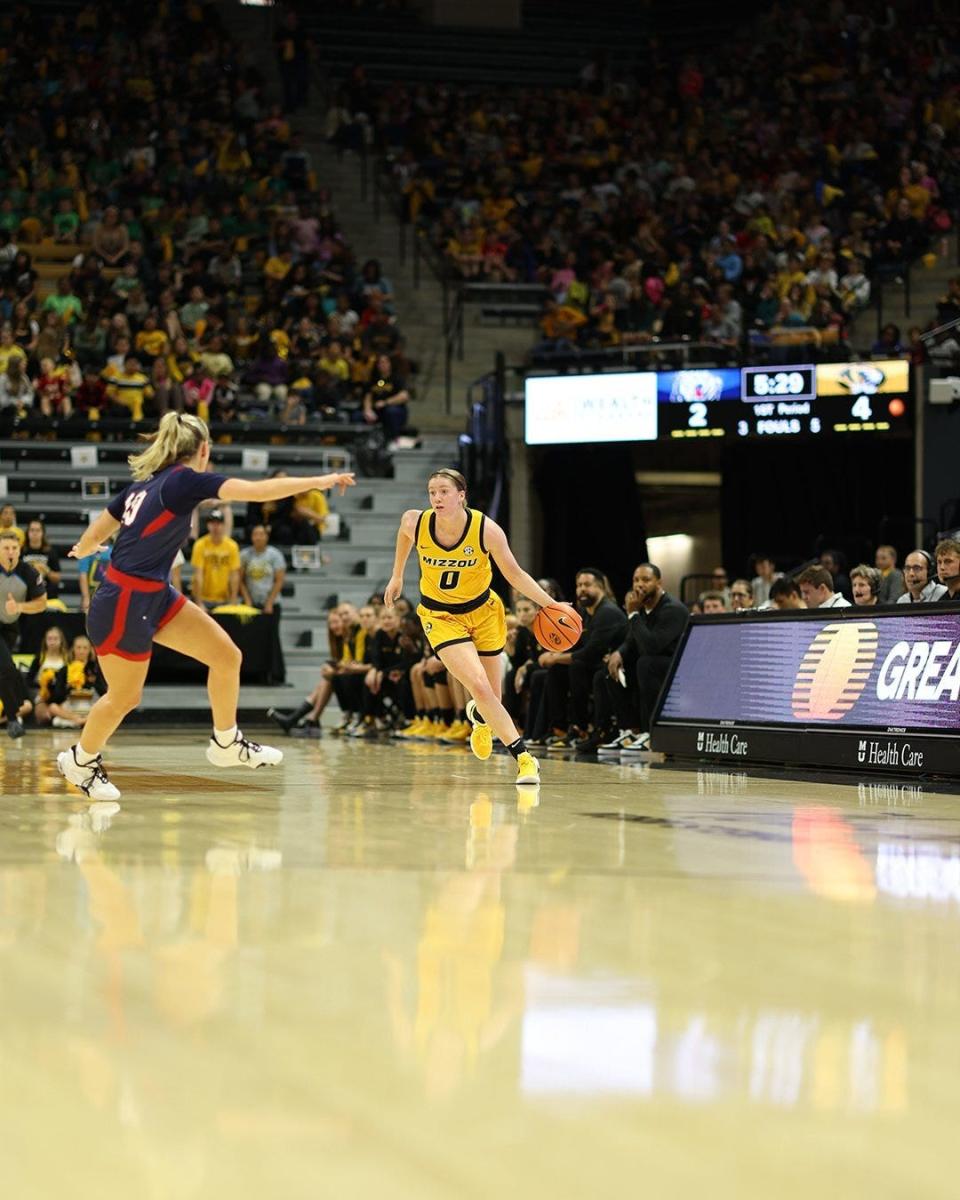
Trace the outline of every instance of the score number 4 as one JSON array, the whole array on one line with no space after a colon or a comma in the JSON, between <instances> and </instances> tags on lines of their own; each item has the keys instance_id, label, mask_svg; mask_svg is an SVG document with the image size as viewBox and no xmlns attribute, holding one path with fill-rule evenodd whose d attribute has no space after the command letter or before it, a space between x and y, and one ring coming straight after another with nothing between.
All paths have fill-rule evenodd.
<instances>
[{"instance_id":1,"label":"score number 4","mask_svg":"<svg viewBox=\"0 0 960 1200\"><path fill-rule=\"evenodd\" d=\"M857 398L851 409L851 416L862 421L867 421L871 419L873 415L869 397L864 395Z\"/></svg>"}]
</instances>

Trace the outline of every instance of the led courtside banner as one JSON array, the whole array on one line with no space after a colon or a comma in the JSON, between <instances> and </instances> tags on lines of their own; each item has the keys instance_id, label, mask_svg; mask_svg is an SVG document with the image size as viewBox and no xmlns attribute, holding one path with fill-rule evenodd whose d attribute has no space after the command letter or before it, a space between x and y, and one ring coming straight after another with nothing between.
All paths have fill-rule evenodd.
<instances>
[{"instance_id":1,"label":"led courtside banner","mask_svg":"<svg viewBox=\"0 0 960 1200\"><path fill-rule=\"evenodd\" d=\"M661 696L652 737L653 748L667 753L740 761L780 761L829 766L960 775L960 607L934 605L876 610L848 609L692 619Z\"/></svg>"}]
</instances>

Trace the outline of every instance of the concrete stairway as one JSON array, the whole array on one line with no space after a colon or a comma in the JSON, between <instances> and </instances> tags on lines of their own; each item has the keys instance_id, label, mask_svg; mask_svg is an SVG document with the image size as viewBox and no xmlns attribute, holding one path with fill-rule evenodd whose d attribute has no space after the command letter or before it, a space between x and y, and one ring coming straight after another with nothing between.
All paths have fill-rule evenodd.
<instances>
[{"instance_id":1,"label":"concrete stairway","mask_svg":"<svg viewBox=\"0 0 960 1200\"><path fill-rule=\"evenodd\" d=\"M414 285L413 230L406 228L406 262L401 262L399 222L382 202L377 220L370 184L366 201L362 197L360 163L356 153L339 154L316 135L322 119L315 115L297 121L304 127L321 181L333 192L333 208L347 238L360 259L377 257L395 289L397 318L410 355L420 368L414 383L417 398L411 407L411 422L423 431L463 429L467 387L493 368L496 353L502 350L510 363L522 361L537 336L529 325L486 326L480 323L478 308L468 307L465 314L464 361L453 358L450 412L445 405L445 344L443 334L442 288L425 262L421 263L419 287Z\"/></svg>"}]
</instances>

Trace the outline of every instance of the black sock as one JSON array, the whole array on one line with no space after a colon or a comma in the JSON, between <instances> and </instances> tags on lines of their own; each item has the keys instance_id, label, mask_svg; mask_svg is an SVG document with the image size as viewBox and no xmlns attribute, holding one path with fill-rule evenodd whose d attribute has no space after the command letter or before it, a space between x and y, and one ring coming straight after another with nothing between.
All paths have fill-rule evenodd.
<instances>
[{"instance_id":1,"label":"black sock","mask_svg":"<svg viewBox=\"0 0 960 1200\"><path fill-rule=\"evenodd\" d=\"M467 722L466 712L464 708L459 708L456 713L456 718L458 722L463 723Z\"/></svg>"},{"instance_id":2,"label":"black sock","mask_svg":"<svg viewBox=\"0 0 960 1200\"><path fill-rule=\"evenodd\" d=\"M507 749L509 753L515 760L518 759L519 755L527 752L525 743L523 737L520 737L508 746Z\"/></svg>"},{"instance_id":3,"label":"black sock","mask_svg":"<svg viewBox=\"0 0 960 1200\"><path fill-rule=\"evenodd\" d=\"M416 711L415 716L417 720L423 720L427 715L427 710L419 707Z\"/></svg>"},{"instance_id":4,"label":"black sock","mask_svg":"<svg viewBox=\"0 0 960 1200\"><path fill-rule=\"evenodd\" d=\"M430 720L435 723L439 721L440 711L438 708L431 708L429 714Z\"/></svg>"},{"instance_id":5,"label":"black sock","mask_svg":"<svg viewBox=\"0 0 960 1200\"><path fill-rule=\"evenodd\" d=\"M441 710L441 716L443 723L450 725L453 719L454 711L451 707Z\"/></svg>"}]
</instances>

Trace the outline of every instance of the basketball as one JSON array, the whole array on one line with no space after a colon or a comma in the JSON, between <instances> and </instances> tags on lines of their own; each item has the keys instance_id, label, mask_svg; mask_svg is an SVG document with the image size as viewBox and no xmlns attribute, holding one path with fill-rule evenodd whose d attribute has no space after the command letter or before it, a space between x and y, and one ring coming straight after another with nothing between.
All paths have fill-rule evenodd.
<instances>
[{"instance_id":1,"label":"basketball","mask_svg":"<svg viewBox=\"0 0 960 1200\"><path fill-rule=\"evenodd\" d=\"M552 651L565 651L574 647L580 639L583 625L581 617L571 605L555 603L540 609L533 622L533 632L539 644L546 649Z\"/></svg>"}]
</instances>

